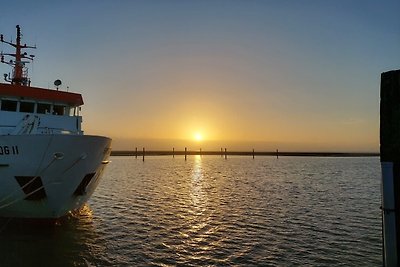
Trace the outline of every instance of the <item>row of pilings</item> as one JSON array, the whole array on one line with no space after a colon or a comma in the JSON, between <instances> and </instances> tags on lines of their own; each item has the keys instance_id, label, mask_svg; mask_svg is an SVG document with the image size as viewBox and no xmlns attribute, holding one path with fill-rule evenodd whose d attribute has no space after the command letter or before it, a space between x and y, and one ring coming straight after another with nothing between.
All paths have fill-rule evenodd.
<instances>
[{"instance_id":1,"label":"row of pilings","mask_svg":"<svg viewBox=\"0 0 400 267\"><path fill-rule=\"evenodd\" d=\"M253 159L257 156L270 156L278 158L282 156L309 157L374 157L379 156L379 153L371 153L335 152L292 152L276 150L274 151L256 151L253 149L250 151L237 151L229 150L226 148L222 148L219 150L212 150L214 151L198 149L200 150L188 150L186 146L183 150L177 150L173 147L172 150L146 150L144 147L140 149L136 148L134 150L112 151L110 156L132 156L136 158L141 158L144 160L146 156L171 156L175 159L175 156L184 156L185 160L187 160L187 157L193 155L210 155L219 156L226 159L230 156L249 156L253 158Z\"/></svg>"},{"instance_id":2,"label":"row of pilings","mask_svg":"<svg viewBox=\"0 0 400 267\"><path fill-rule=\"evenodd\" d=\"M207 150L205 151L200 148L199 150L190 150L186 147L182 150L176 150L173 147L172 150L152 150L148 151L145 147L139 149L136 147L134 151L112 151L111 156L132 156L136 158L140 158L144 161L146 156L166 156L168 155L173 157L178 156L184 156L184 159L187 160L187 157L191 155L201 155L199 156L208 155L217 155L223 158L227 159L229 155L235 155L250 156L254 159L256 155L263 156L276 156L276 158L279 158L280 153L278 149L274 152L256 152L254 148L252 151L230 151L226 148L220 148L219 152L218 150L211 151Z\"/></svg>"}]
</instances>

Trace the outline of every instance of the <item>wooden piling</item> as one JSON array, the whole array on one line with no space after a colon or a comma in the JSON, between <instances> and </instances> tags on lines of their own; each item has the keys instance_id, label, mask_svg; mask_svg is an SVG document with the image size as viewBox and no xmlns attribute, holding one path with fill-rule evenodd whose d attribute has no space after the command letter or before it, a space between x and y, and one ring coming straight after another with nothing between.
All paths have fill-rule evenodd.
<instances>
[{"instance_id":1,"label":"wooden piling","mask_svg":"<svg viewBox=\"0 0 400 267\"><path fill-rule=\"evenodd\" d=\"M225 147L225 159L227 159L227 149Z\"/></svg>"},{"instance_id":2,"label":"wooden piling","mask_svg":"<svg viewBox=\"0 0 400 267\"><path fill-rule=\"evenodd\" d=\"M223 148L221 146L221 153L220 154L222 158L223 156Z\"/></svg>"},{"instance_id":3,"label":"wooden piling","mask_svg":"<svg viewBox=\"0 0 400 267\"><path fill-rule=\"evenodd\" d=\"M185 162L187 159L187 147L185 147Z\"/></svg>"},{"instance_id":4,"label":"wooden piling","mask_svg":"<svg viewBox=\"0 0 400 267\"><path fill-rule=\"evenodd\" d=\"M138 154L138 150L136 146L135 151L135 157L137 160Z\"/></svg>"},{"instance_id":5,"label":"wooden piling","mask_svg":"<svg viewBox=\"0 0 400 267\"><path fill-rule=\"evenodd\" d=\"M400 131L399 123L400 119L400 70L386 72L381 74L380 97L380 153L382 180L381 188L382 196L382 222L383 244L383 260L384 266L398 266L400 263L400 186Z\"/></svg>"},{"instance_id":6,"label":"wooden piling","mask_svg":"<svg viewBox=\"0 0 400 267\"><path fill-rule=\"evenodd\" d=\"M254 160L255 156L255 151L253 147L252 153L252 157Z\"/></svg>"},{"instance_id":7,"label":"wooden piling","mask_svg":"<svg viewBox=\"0 0 400 267\"><path fill-rule=\"evenodd\" d=\"M143 162L145 159L145 149L143 146L142 160Z\"/></svg>"},{"instance_id":8,"label":"wooden piling","mask_svg":"<svg viewBox=\"0 0 400 267\"><path fill-rule=\"evenodd\" d=\"M279 156L279 152L277 148L276 150L276 157L278 160Z\"/></svg>"},{"instance_id":9,"label":"wooden piling","mask_svg":"<svg viewBox=\"0 0 400 267\"><path fill-rule=\"evenodd\" d=\"M172 151L172 155L174 159L175 153L175 151L173 147Z\"/></svg>"}]
</instances>

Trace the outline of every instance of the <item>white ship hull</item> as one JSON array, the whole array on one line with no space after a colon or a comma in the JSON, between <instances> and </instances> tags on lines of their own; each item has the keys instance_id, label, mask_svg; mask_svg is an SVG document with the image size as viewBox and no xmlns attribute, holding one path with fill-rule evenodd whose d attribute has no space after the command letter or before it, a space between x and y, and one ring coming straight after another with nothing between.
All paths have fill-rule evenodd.
<instances>
[{"instance_id":1,"label":"white ship hull","mask_svg":"<svg viewBox=\"0 0 400 267\"><path fill-rule=\"evenodd\" d=\"M35 218L47 218L52 219L61 217L72 211L81 208L93 193L99 182L110 153L111 139L99 136L77 135L62 135L0 135L0 217Z\"/></svg>"}]
</instances>

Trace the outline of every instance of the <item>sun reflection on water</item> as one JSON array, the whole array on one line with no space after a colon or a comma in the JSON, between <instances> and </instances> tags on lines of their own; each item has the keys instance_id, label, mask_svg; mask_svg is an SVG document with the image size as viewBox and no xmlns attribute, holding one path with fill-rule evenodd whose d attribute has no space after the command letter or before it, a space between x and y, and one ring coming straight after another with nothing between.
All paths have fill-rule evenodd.
<instances>
[{"instance_id":1,"label":"sun reflection on water","mask_svg":"<svg viewBox=\"0 0 400 267\"><path fill-rule=\"evenodd\" d=\"M86 222L92 222L93 218L93 212L89 205L87 204L85 204L79 209L70 213L70 216L75 217L73 218L79 219Z\"/></svg>"},{"instance_id":2,"label":"sun reflection on water","mask_svg":"<svg viewBox=\"0 0 400 267\"><path fill-rule=\"evenodd\" d=\"M195 158L191 177L191 190L190 192L191 200L193 207L193 212L198 215L201 215L205 210L205 208L207 200L206 196L203 190L203 178L204 178L202 166L202 160L200 156L196 154Z\"/></svg>"}]
</instances>

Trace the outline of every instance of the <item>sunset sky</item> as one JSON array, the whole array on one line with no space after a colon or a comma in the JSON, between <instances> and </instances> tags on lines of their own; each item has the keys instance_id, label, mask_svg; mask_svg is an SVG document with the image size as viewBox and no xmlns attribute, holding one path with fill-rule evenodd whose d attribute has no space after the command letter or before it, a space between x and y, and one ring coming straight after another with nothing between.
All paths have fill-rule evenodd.
<instances>
[{"instance_id":1,"label":"sunset sky","mask_svg":"<svg viewBox=\"0 0 400 267\"><path fill-rule=\"evenodd\" d=\"M76 0L72 1L13 1L1 6L0 31L8 41L15 37L15 25L21 25L24 43L37 45L36 58L29 70L33 85L52 89L54 80L62 79L62 89L82 93L85 103L83 110L84 129L87 134L108 135L114 139L114 149L128 149L145 146L149 149L163 149L184 147L210 149L225 147L235 150L242 149L312 151L379 151L379 88L381 72L400 68L400 1L346 0L325 1L313 0L288 1L284 0L200 1L189 0L171 1ZM10 72L7 65L1 64L0 74ZM11 52L7 45L1 45L1 51Z\"/></svg>"}]
</instances>

